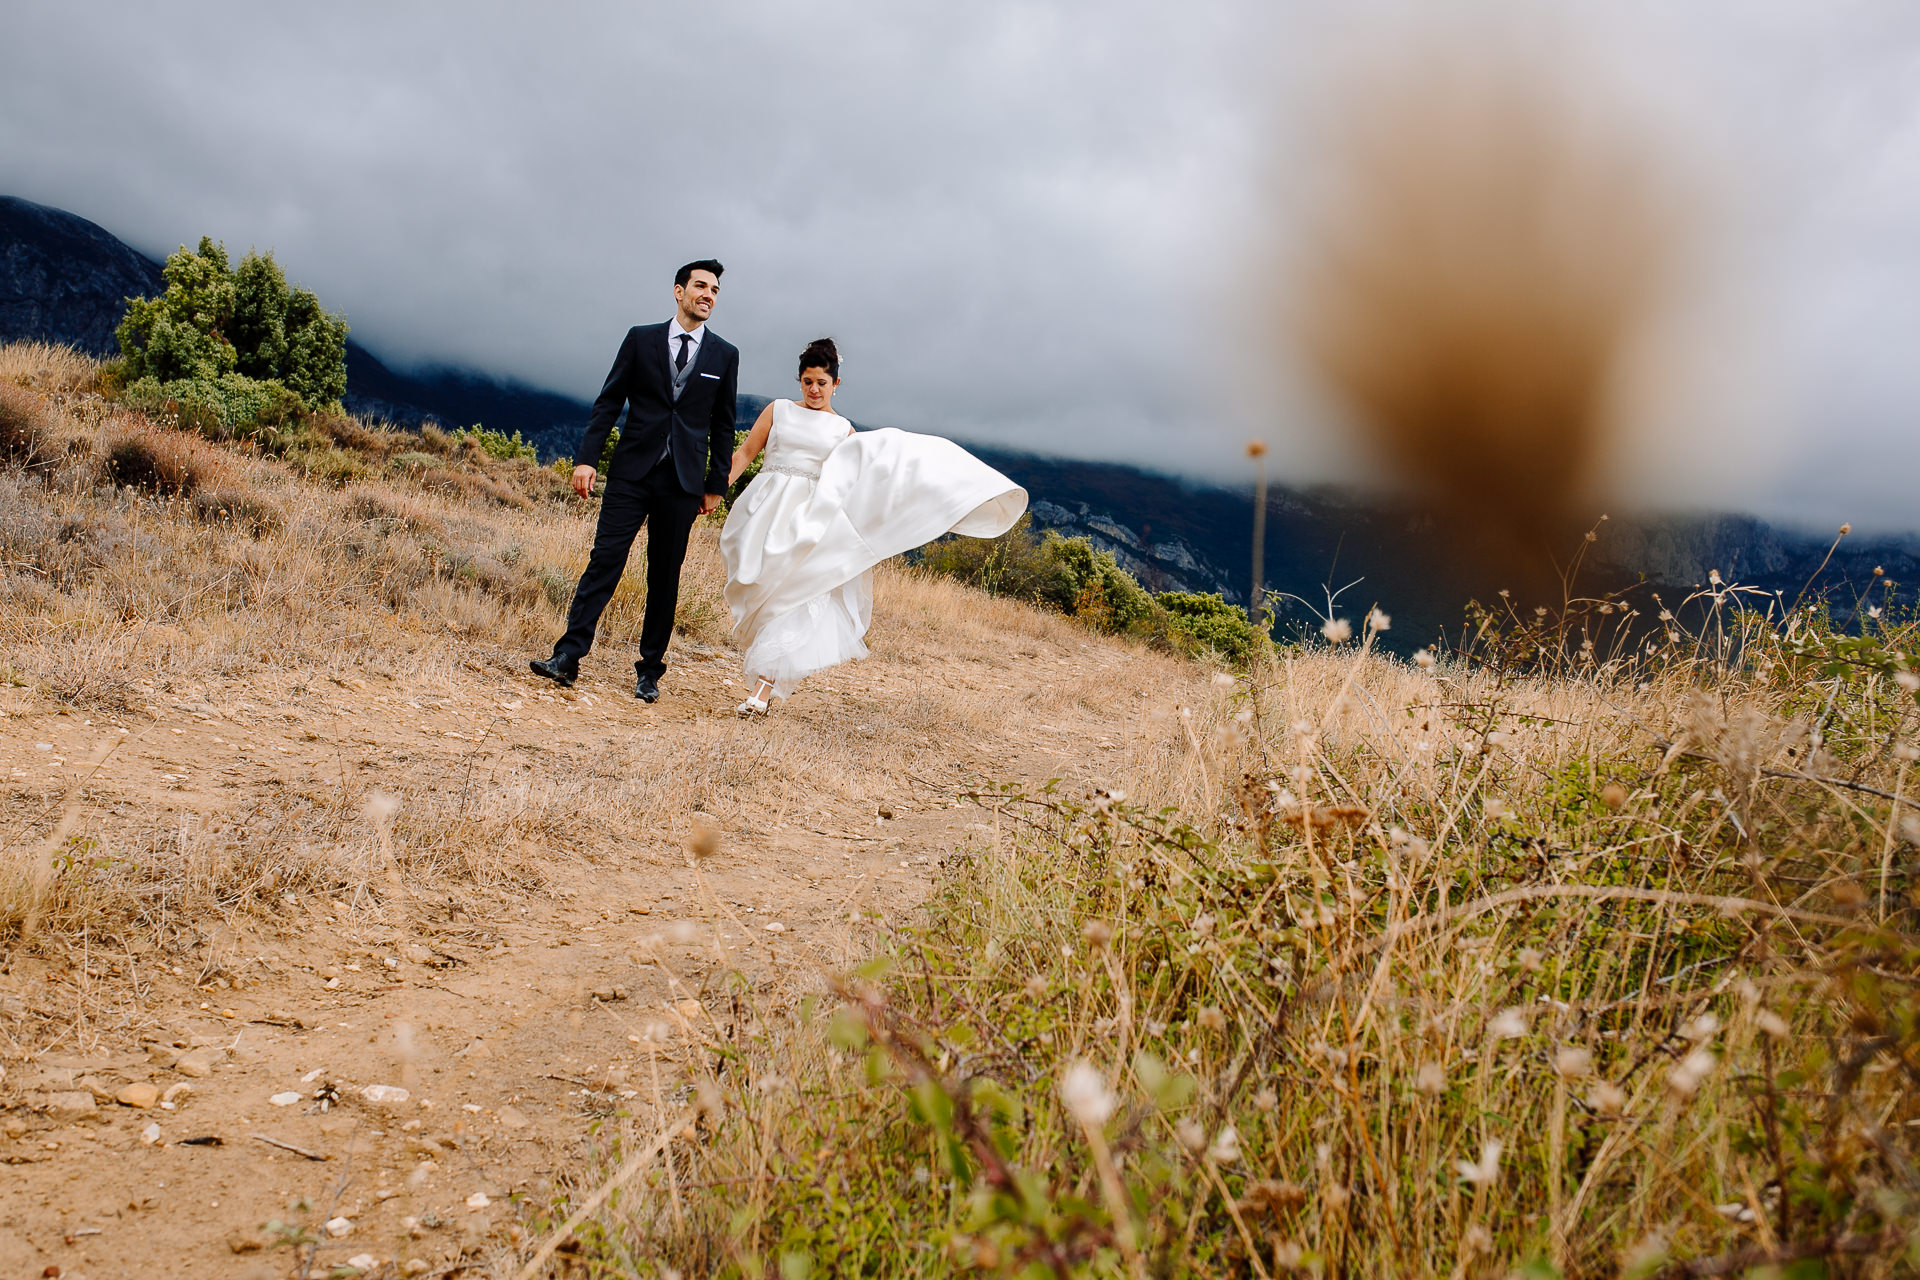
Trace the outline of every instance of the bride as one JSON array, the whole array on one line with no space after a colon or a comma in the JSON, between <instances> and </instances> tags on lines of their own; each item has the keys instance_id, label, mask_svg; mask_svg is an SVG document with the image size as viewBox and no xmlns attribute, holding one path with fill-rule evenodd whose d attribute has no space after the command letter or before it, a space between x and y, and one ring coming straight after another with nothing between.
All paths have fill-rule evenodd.
<instances>
[{"instance_id":1,"label":"bride","mask_svg":"<svg viewBox=\"0 0 1920 1280\"><path fill-rule=\"evenodd\" d=\"M811 342L798 360L802 403L779 399L766 406L731 461L730 486L765 449L763 468L733 503L720 539L728 576L725 591L751 694L736 710L742 715L766 715L770 696L784 698L807 675L869 654L863 640L871 619L871 569L877 564L949 532L993 538L1009 530L1026 508L1027 492L949 440L889 428L858 433L831 405L840 383L840 360L831 338Z\"/></svg>"}]
</instances>

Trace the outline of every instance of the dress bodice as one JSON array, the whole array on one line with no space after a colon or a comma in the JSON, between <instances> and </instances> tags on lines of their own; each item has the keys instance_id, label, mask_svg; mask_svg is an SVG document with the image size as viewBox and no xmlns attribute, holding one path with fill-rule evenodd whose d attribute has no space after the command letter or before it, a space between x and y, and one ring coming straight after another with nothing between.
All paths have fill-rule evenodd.
<instances>
[{"instance_id":1,"label":"dress bodice","mask_svg":"<svg viewBox=\"0 0 1920 1280\"><path fill-rule=\"evenodd\" d=\"M762 467L763 472L801 476L817 480L827 456L849 434L850 424L845 418L829 412L810 410L784 398L773 401L773 418Z\"/></svg>"}]
</instances>

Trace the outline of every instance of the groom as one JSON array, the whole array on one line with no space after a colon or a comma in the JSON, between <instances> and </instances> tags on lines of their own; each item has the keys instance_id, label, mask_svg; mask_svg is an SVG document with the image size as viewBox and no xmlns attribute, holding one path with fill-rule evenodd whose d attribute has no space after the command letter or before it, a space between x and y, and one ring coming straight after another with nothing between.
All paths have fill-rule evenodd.
<instances>
[{"instance_id":1,"label":"groom","mask_svg":"<svg viewBox=\"0 0 1920 1280\"><path fill-rule=\"evenodd\" d=\"M532 670L564 687L575 684L580 660L589 652L600 616L619 584L631 547L643 522L648 525L647 591L634 696L650 704L656 700L674 623L681 569L695 517L715 511L725 490L734 443L738 350L704 327L717 299L722 263L705 259L680 267L674 278L675 317L667 322L630 329L594 406L572 476L573 489L583 498L591 496L605 442L624 405L629 412L609 465L605 494L589 561L576 590L565 631L548 659L531 661Z\"/></svg>"}]
</instances>

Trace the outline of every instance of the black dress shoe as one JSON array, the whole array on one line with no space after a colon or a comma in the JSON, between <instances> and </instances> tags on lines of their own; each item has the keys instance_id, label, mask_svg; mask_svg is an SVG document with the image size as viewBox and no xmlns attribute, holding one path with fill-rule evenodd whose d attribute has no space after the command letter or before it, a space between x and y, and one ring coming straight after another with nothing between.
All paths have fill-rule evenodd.
<instances>
[{"instance_id":1,"label":"black dress shoe","mask_svg":"<svg viewBox=\"0 0 1920 1280\"><path fill-rule=\"evenodd\" d=\"M529 665L533 672L550 680L563 687L572 687L578 678L577 664L563 659L556 656L545 660L532 660Z\"/></svg>"},{"instance_id":2,"label":"black dress shoe","mask_svg":"<svg viewBox=\"0 0 1920 1280\"><path fill-rule=\"evenodd\" d=\"M637 677L634 693L635 697L649 704L654 702L660 697L660 690L655 676L641 672Z\"/></svg>"}]
</instances>

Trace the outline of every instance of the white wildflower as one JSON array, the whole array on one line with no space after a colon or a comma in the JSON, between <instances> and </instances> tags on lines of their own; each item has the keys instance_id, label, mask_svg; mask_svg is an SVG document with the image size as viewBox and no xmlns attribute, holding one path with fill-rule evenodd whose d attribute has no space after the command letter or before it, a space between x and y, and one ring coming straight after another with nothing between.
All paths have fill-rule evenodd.
<instances>
[{"instance_id":1,"label":"white wildflower","mask_svg":"<svg viewBox=\"0 0 1920 1280\"><path fill-rule=\"evenodd\" d=\"M1504 1009L1490 1021L1488 1028L1490 1033L1494 1038L1502 1040L1515 1038L1525 1035L1527 1028L1525 1014L1518 1008Z\"/></svg>"},{"instance_id":2,"label":"white wildflower","mask_svg":"<svg viewBox=\"0 0 1920 1280\"><path fill-rule=\"evenodd\" d=\"M1617 1116L1624 1108L1627 1098L1624 1090L1609 1082L1602 1081L1596 1084L1589 1097L1590 1104L1599 1115L1610 1117Z\"/></svg>"},{"instance_id":3,"label":"white wildflower","mask_svg":"<svg viewBox=\"0 0 1920 1280\"><path fill-rule=\"evenodd\" d=\"M1443 1066L1435 1061L1421 1064L1416 1077L1416 1086L1420 1092L1430 1095L1437 1095L1445 1089L1446 1077Z\"/></svg>"},{"instance_id":4,"label":"white wildflower","mask_svg":"<svg viewBox=\"0 0 1920 1280\"><path fill-rule=\"evenodd\" d=\"M1375 632L1383 632L1390 629L1390 615L1376 607L1370 610L1366 620L1368 629Z\"/></svg>"},{"instance_id":5,"label":"white wildflower","mask_svg":"<svg viewBox=\"0 0 1920 1280\"><path fill-rule=\"evenodd\" d=\"M1209 1159L1219 1164L1229 1164L1239 1160L1241 1154L1239 1137L1236 1127L1227 1123L1216 1135L1207 1153Z\"/></svg>"},{"instance_id":6,"label":"white wildflower","mask_svg":"<svg viewBox=\"0 0 1920 1280\"><path fill-rule=\"evenodd\" d=\"M1670 1091L1683 1098L1692 1096L1717 1064L1717 1059L1712 1052L1704 1048L1696 1048L1669 1071L1667 1080Z\"/></svg>"},{"instance_id":7,"label":"white wildflower","mask_svg":"<svg viewBox=\"0 0 1920 1280\"><path fill-rule=\"evenodd\" d=\"M1557 1051L1554 1061L1554 1069L1561 1078L1569 1080L1580 1078L1590 1073L1592 1066L1592 1054L1587 1048L1576 1046L1567 1046Z\"/></svg>"},{"instance_id":8,"label":"white wildflower","mask_svg":"<svg viewBox=\"0 0 1920 1280\"><path fill-rule=\"evenodd\" d=\"M1484 1142L1479 1162L1457 1161L1456 1166L1461 1178L1477 1186L1491 1185L1497 1178L1502 1145L1499 1139L1490 1139Z\"/></svg>"},{"instance_id":9,"label":"white wildflower","mask_svg":"<svg viewBox=\"0 0 1920 1280\"><path fill-rule=\"evenodd\" d=\"M1436 658L1430 649L1423 647L1414 653L1413 660L1416 665L1424 670L1433 668L1436 664Z\"/></svg>"},{"instance_id":10,"label":"white wildflower","mask_svg":"<svg viewBox=\"0 0 1920 1280\"><path fill-rule=\"evenodd\" d=\"M1189 1117L1181 1120L1175 1127L1175 1135L1182 1145L1191 1151L1198 1152L1207 1145L1205 1131L1197 1121Z\"/></svg>"},{"instance_id":11,"label":"white wildflower","mask_svg":"<svg viewBox=\"0 0 1920 1280\"><path fill-rule=\"evenodd\" d=\"M1336 645L1343 644L1351 639L1352 629L1349 621L1339 618L1331 618L1326 621L1320 630L1321 635L1330 643Z\"/></svg>"},{"instance_id":12,"label":"white wildflower","mask_svg":"<svg viewBox=\"0 0 1920 1280\"><path fill-rule=\"evenodd\" d=\"M1720 1030L1721 1024L1719 1018L1711 1011L1707 1011L1685 1025L1682 1029L1682 1034L1689 1040L1699 1043L1710 1039Z\"/></svg>"},{"instance_id":13,"label":"white wildflower","mask_svg":"<svg viewBox=\"0 0 1920 1280\"><path fill-rule=\"evenodd\" d=\"M1059 1086L1060 1095L1069 1112L1082 1124L1091 1127L1103 1126L1111 1117L1117 1106L1117 1098L1098 1069L1085 1060L1078 1060L1069 1067Z\"/></svg>"}]
</instances>

